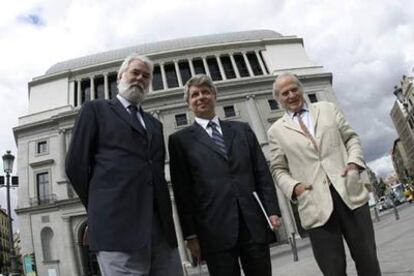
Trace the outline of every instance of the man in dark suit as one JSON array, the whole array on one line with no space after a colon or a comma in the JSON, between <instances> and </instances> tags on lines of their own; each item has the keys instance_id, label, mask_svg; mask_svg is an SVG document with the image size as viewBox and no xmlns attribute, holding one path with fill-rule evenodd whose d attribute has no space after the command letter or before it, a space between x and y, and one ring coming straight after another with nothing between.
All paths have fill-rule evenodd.
<instances>
[{"instance_id":1,"label":"man in dark suit","mask_svg":"<svg viewBox=\"0 0 414 276\"><path fill-rule=\"evenodd\" d=\"M169 139L170 166L171 178L176 202L184 237L191 252L198 260L205 259L211 276L240 276L239 257L245 275L252 276L271 275L271 266L268 242L272 234L258 203L252 193L257 192L268 214L273 228L279 227L281 222L276 193L268 166L255 135L246 123L219 120L215 113L216 97L216 89L210 77L203 75L196 75L186 82L185 89L185 99L195 116L194 124L171 135Z\"/></svg>"},{"instance_id":2,"label":"man in dark suit","mask_svg":"<svg viewBox=\"0 0 414 276\"><path fill-rule=\"evenodd\" d=\"M86 102L81 109L73 130L71 145L66 157L66 173L87 211L89 245L91 250L97 252L97 258L103 275L150 275L154 276L175 275L182 275L182 269L177 247L176 234L174 228L169 190L164 175L165 149L161 123L149 114L142 111L141 104L148 90L152 77L153 64L148 58L134 54L125 59L118 72L118 86L119 94L113 100L97 100Z\"/></svg>"}]
</instances>

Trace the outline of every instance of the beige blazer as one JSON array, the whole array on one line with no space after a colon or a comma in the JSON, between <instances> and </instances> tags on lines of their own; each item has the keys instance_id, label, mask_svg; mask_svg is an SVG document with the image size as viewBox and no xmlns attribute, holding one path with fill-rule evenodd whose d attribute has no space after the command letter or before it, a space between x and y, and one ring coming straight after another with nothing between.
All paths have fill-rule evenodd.
<instances>
[{"instance_id":1,"label":"beige blazer","mask_svg":"<svg viewBox=\"0 0 414 276\"><path fill-rule=\"evenodd\" d=\"M345 119L343 115L333 103L319 102L308 106L315 130L315 139L319 149L315 150L311 141L304 134L298 125L286 114L274 123L268 131L271 155L271 169L273 177L284 194L291 200L295 185L301 182L312 186L313 190L307 190L292 202L297 203L302 226L306 229L317 227L325 224L333 210L333 204L329 188L329 180L349 208L354 209L366 203L369 198L368 191L361 180L358 171L350 171L346 177L341 176L342 171L347 164L352 162L364 168L361 144L358 136Z\"/></svg>"}]
</instances>

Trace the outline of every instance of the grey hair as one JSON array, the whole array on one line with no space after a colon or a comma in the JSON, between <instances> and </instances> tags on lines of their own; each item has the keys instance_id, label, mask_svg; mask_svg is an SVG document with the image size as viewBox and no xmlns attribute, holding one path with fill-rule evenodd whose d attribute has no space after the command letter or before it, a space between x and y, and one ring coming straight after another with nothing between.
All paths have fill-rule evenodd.
<instances>
[{"instance_id":1,"label":"grey hair","mask_svg":"<svg viewBox=\"0 0 414 276\"><path fill-rule=\"evenodd\" d=\"M287 77L292 79L297 85L301 93L303 93L304 90L303 85L300 80L299 80L297 75L289 72L283 72L277 76L273 84L273 95L276 99L278 96L279 92L277 88L277 85L279 81Z\"/></svg>"},{"instance_id":2,"label":"grey hair","mask_svg":"<svg viewBox=\"0 0 414 276\"><path fill-rule=\"evenodd\" d=\"M208 75L202 74L197 74L191 78L187 81L184 87L184 99L187 103L188 101L189 95L189 91L191 86L195 86L198 87L205 86L211 89L214 94L217 95L217 90L212 80Z\"/></svg>"},{"instance_id":3,"label":"grey hair","mask_svg":"<svg viewBox=\"0 0 414 276\"><path fill-rule=\"evenodd\" d=\"M153 63L148 57L141 55L137 53L133 53L127 57L126 58L121 65L118 71L117 78L119 81L122 77L122 74L127 70L130 63L135 60L138 60L142 62L149 67L151 73L151 77L152 79L153 67L154 67Z\"/></svg>"}]
</instances>

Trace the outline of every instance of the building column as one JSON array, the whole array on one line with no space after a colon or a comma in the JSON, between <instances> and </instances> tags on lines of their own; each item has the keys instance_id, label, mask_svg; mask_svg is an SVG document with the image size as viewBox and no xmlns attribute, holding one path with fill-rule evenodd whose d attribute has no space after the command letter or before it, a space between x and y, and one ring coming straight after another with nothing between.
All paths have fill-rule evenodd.
<instances>
[{"instance_id":1,"label":"building column","mask_svg":"<svg viewBox=\"0 0 414 276\"><path fill-rule=\"evenodd\" d=\"M227 78L225 74L223 66L221 62L221 58L220 60L219 56L216 56L216 58L219 68L221 75L223 80L227 80Z\"/></svg>"},{"instance_id":2,"label":"building column","mask_svg":"<svg viewBox=\"0 0 414 276\"><path fill-rule=\"evenodd\" d=\"M174 61L174 64L177 78L179 87L182 87L183 85L183 84L179 68L178 61Z\"/></svg>"},{"instance_id":3,"label":"building column","mask_svg":"<svg viewBox=\"0 0 414 276\"><path fill-rule=\"evenodd\" d=\"M258 140L261 145L267 143L267 134L262 122L259 111L256 104L255 97L254 95L248 95L250 96L246 96L246 105L247 109L252 125L253 130L257 136Z\"/></svg>"},{"instance_id":4,"label":"building column","mask_svg":"<svg viewBox=\"0 0 414 276\"><path fill-rule=\"evenodd\" d=\"M255 53L260 65L262 71L265 76L267 73L266 69L262 60L260 54L258 50L256 50Z\"/></svg>"},{"instance_id":5,"label":"building column","mask_svg":"<svg viewBox=\"0 0 414 276\"><path fill-rule=\"evenodd\" d=\"M194 65L193 67L192 59L188 59L189 67L190 67L191 75L194 76L195 74Z\"/></svg>"},{"instance_id":6,"label":"building column","mask_svg":"<svg viewBox=\"0 0 414 276\"><path fill-rule=\"evenodd\" d=\"M77 106L81 106L82 102L82 91L81 80L77 80L76 83L77 81Z\"/></svg>"},{"instance_id":7,"label":"building column","mask_svg":"<svg viewBox=\"0 0 414 276\"><path fill-rule=\"evenodd\" d=\"M94 78L92 77L90 77L90 100L94 100L95 98L95 91Z\"/></svg>"},{"instance_id":8,"label":"building column","mask_svg":"<svg viewBox=\"0 0 414 276\"><path fill-rule=\"evenodd\" d=\"M204 57L203 55L202 59L206 74L206 75L211 76L210 73L206 59L205 55Z\"/></svg>"},{"instance_id":9,"label":"building column","mask_svg":"<svg viewBox=\"0 0 414 276\"><path fill-rule=\"evenodd\" d=\"M246 52L242 52L242 54L244 58L246 65L248 69L249 74L251 77L255 75L254 74L249 62L249 60L248 60Z\"/></svg>"},{"instance_id":10,"label":"building column","mask_svg":"<svg viewBox=\"0 0 414 276\"><path fill-rule=\"evenodd\" d=\"M163 85L164 89L168 89L167 81L164 67L164 63L160 63L160 67L161 75L163 83Z\"/></svg>"},{"instance_id":11,"label":"building column","mask_svg":"<svg viewBox=\"0 0 414 276\"><path fill-rule=\"evenodd\" d=\"M68 251L67 258L63 262L62 261L60 265L64 270L63 266L66 264L67 265L66 269L70 269L69 271L71 271L75 272L75 275L80 275L79 267L77 261L76 262L75 247L78 245L74 242L72 230L71 219L70 217L62 217L62 219L65 225L65 231L64 235L66 235L67 239L63 239L63 242L67 241L66 247L65 244L64 247L67 248L67 253Z\"/></svg>"},{"instance_id":12,"label":"building column","mask_svg":"<svg viewBox=\"0 0 414 276\"><path fill-rule=\"evenodd\" d=\"M109 93L108 78L108 73L106 72L103 74L104 78L104 97L105 99L109 99Z\"/></svg>"},{"instance_id":13,"label":"building column","mask_svg":"<svg viewBox=\"0 0 414 276\"><path fill-rule=\"evenodd\" d=\"M230 59L235 72L237 78L240 78L240 74L236 63L234 57L232 53L228 56L230 56Z\"/></svg>"}]
</instances>

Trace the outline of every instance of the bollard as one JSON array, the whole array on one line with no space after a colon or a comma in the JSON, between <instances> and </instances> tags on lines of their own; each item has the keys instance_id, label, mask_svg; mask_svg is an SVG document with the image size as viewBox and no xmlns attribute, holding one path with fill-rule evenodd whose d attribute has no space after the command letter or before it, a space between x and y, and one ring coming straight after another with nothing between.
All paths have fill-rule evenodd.
<instances>
[{"instance_id":1,"label":"bollard","mask_svg":"<svg viewBox=\"0 0 414 276\"><path fill-rule=\"evenodd\" d=\"M298 260L298 255L296 243L295 235L294 231L289 238L288 237L289 241L289 242L291 246L293 257L294 262L297 262Z\"/></svg>"},{"instance_id":2,"label":"bollard","mask_svg":"<svg viewBox=\"0 0 414 276\"><path fill-rule=\"evenodd\" d=\"M381 221L380 220L378 209L376 205L374 207L374 215L377 222Z\"/></svg>"},{"instance_id":3,"label":"bollard","mask_svg":"<svg viewBox=\"0 0 414 276\"><path fill-rule=\"evenodd\" d=\"M400 216L399 218L399 213L394 203L392 204L395 217L396 220L399 220Z\"/></svg>"}]
</instances>

